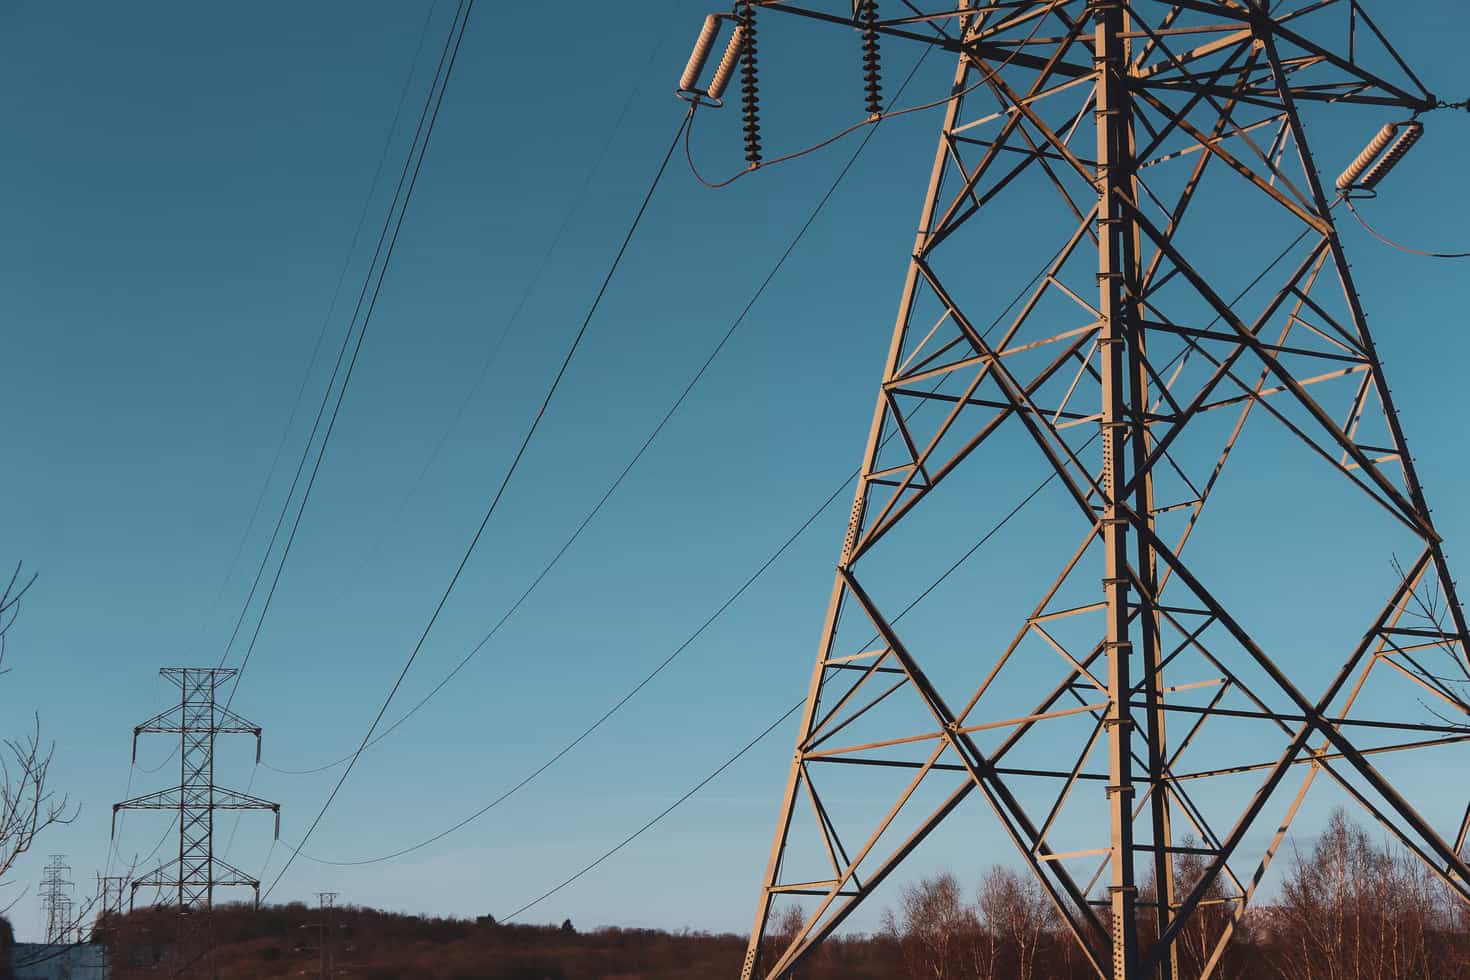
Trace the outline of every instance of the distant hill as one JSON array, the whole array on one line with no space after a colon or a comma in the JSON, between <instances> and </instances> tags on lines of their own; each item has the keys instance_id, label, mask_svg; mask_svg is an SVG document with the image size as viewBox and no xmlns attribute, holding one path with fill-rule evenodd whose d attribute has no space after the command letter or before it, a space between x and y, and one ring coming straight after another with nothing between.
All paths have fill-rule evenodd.
<instances>
[{"instance_id":1,"label":"distant hill","mask_svg":"<svg viewBox=\"0 0 1470 980\"><path fill-rule=\"evenodd\" d=\"M417 916L349 906L334 910L335 932L330 948L338 975L369 980L638 980L690 980L738 976L745 950L744 936L607 928L581 931L567 923L560 927L499 925L488 919L459 919ZM326 920L319 910L297 903L254 910L242 905L220 906L213 915L214 959L220 980L266 980L321 975L320 933L325 932ZM113 949L113 980L155 980L191 963L184 976L210 976L205 917L182 918L170 910L147 909L102 921L96 938ZM896 944L875 939L830 943L820 963L802 971L802 980L892 978L903 973Z\"/></svg>"}]
</instances>

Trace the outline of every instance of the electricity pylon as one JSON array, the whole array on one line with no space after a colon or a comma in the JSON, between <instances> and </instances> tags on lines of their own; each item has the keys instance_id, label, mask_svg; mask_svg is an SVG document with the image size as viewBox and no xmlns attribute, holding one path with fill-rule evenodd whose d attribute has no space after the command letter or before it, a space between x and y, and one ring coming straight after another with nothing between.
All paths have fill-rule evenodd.
<instances>
[{"instance_id":1,"label":"electricity pylon","mask_svg":"<svg viewBox=\"0 0 1470 980\"><path fill-rule=\"evenodd\" d=\"M136 760L137 738L142 733L179 734L180 785L118 803L113 806L114 830L117 812L124 809L176 810L178 823L178 857L129 882L133 898L140 886L172 891L180 911L210 910L216 887L250 886L259 901L259 881L215 856L213 846L214 813L218 810L271 809L275 815L275 834L279 836L280 805L214 785L214 748L216 735L238 733L255 735L258 763L262 730L217 702L218 687L238 672L232 668L162 668L159 674L180 687L180 702L134 729L133 752Z\"/></svg>"},{"instance_id":2,"label":"electricity pylon","mask_svg":"<svg viewBox=\"0 0 1470 980\"><path fill-rule=\"evenodd\" d=\"M1055 0L884 4L851 4L737 3L746 135L759 134L754 35L797 23L861 32L870 106L879 47L934 45L958 57L950 89L912 96L944 105L942 126L741 976L785 977L943 825L987 826L1027 866L1083 958L1104 979L1210 977L1315 784L1359 804L1461 897L1470 899L1464 783L1427 787L1414 770L1466 747L1470 689L1466 622L1333 217L1342 198L1377 184L1419 135L1418 115L1440 106L1355 0ZM1047 512L1012 535L1003 577L936 613L916 608L896 577L1015 504L1008 476L1040 465ZM1344 160L1384 121L1391 125L1334 185L1322 179L1303 118L1331 115L1356 122ZM765 937L776 901L802 910L800 929ZM1230 528L1249 529L1252 543L1280 534L1280 546L1241 556ZM1294 547L1298 530L1330 520L1319 547ZM958 856L970 867L1008 858L966 844ZM1041 270L1009 306L1028 255ZM696 56L681 93L701 104Z\"/></svg>"},{"instance_id":3,"label":"electricity pylon","mask_svg":"<svg viewBox=\"0 0 1470 980\"><path fill-rule=\"evenodd\" d=\"M97 898L99 905L97 914L99 918L106 915L121 916L123 912L124 891L128 878L122 875L105 875L98 873L97 878Z\"/></svg>"},{"instance_id":4,"label":"electricity pylon","mask_svg":"<svg viewBox=\"0 0 1470 980\"><path fill-rule=\"evenodd\" d=\"M51 855L44 869L40 893L43 921L45 925L45 943L50 944L65 944L68 940L72 919L73 902L70 896L73 883L67 878L71 871L64 855Z\"/></svg>"}]
</instances>

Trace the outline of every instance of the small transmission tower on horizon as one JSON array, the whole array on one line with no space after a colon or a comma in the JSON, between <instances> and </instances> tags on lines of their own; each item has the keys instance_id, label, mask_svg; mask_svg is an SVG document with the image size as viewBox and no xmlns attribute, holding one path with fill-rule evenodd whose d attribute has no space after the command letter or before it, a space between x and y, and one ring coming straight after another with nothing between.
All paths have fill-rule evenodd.
<instances>
[{"instance_id":1,"label":"small transmission tower on horizon","mask_svg":"<svg viewBox=\"0 0 1470 980\"><path fill-rule=\"evenodd\" d=\"M46 944L62 944L67 942L71 930L73 913L73 902L71 896L73 884L69 877L71 870L64 855L50 855L43 872L40 894Z\"/></svg>"},{"instance_id":2,"label":"small transmission tower on horizon","mask_svg":"<svg viewBox=\"0 0 1470 980\"><path fill-rule=\"evenodd\" d=\"M757 907L742 977L786 978L929 838L966 862L1022 861L1090 969L1109 980L1196 980L1217 975L1239 925L1313 787L1360 806L1461 899L1470 901L1465 788L1425 779L1424 759L1463 761L1470 724L1470 634L1334 218L1374 191L1423 133L1422 114L1443 108L1356 0L920 0L880 5L874 0L742 0L706 24L679 90L698 112L715 105L739 65L747 174L806 152L785 146L766 163L756 51L806 27L790 48L813 60L821 44L846 44L848 103L869 125L883 119L881 55L888 45L941 50L957 58L953 73L912 99L944 115ZM1000 569L958 601L928 602L928 569L955 571L948 553L1009 525ZM720 67L698 87L722 18L736 25ZM800 927L766 935L776 902L800 911ZM1017 507L1014 477L1032 470L1044 481ZM1348 166L1334 182L1316 163L1323 145ZM1389 329L1423 326L1400 308ZM1331 117L1308 142L1306 118Z\"/></svg>"},{"instance_id":3,"label":"small transmission tower on horizon","mask_svg":"<svg viewBox=\"0 0 1470 980\"><path fill-rule=\"evenodd\" d=\"M275 836L279 839L280 805L215 785L214 742L220 734L247 734L255 736L257 763L260 755L262 729L218 703L219 685L238 674L234 668L164 667L159 674L180 688L180 702L134 729L132 757L136 760L138 736L145 733L178 734L180 741L180 785L120 802L113 806L113 831L115 835L117 812L127 809L176 810L178 823L178 857L130 882L130 907L139 887L154 887L173 895L180 911L211 910L216 887L252 887L258 906L260 882L213 854L214 813L218 810L273 810L275 817Z\"/></svg>"},{"instance_id":4,"label":"small transmission tower on horizon","mask_svg":"<svg viewBox=\"0 0 1470 980\"><path fill-rule=\"evenodd\" d=\"M96 876L97 885L98 917L109 915L120 916L123 912L123 902L128 878L124 875L105 875L99 872Z\"/></svg>"}]
</instances>

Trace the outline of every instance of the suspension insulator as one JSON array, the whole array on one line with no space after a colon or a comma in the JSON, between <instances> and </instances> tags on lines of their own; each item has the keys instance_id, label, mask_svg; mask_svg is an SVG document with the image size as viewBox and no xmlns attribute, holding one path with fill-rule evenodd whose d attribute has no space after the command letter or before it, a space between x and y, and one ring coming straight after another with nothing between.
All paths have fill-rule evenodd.
<instances>
[{"instance_id":1,"label":"suspension insulator","mask_svg":"<svg viewBox=\"0 0 1470 980\"><path fill-rule=\"evenodd\" d=\"M720 19L718 15L711 14L706 18L679 83L679 91L694 93L700 77L706 65L714 42L719 32Z\"/></svg>"},{"instance_id":2,"label":"suspension insulator","mask_svg":"<svg viewBox=\"0 0 1470 980\"><path fill-rule=\"evenodd\" d=\"M742 25L737 25L728 43L723 56L706 91L708 97L715 100L721 99L739 63L745 40L746 28Z\"/></svg>"},{"instance_id":3,"label":"suspension insulator","mask_svg":"<svg viewBox=\"0 0 1470 980\"><path fill-rule=\"evenodd\" d=\"M868 114L873 117L882 113L881 62L879 44L879 35L877 30L878 4L877 0L859 0L859 14L862 25L862 59L865 83L865 107Z\"/></svg>"},{"instance_id":4,"label":"suspension insulator","mask_svg":"<svg viewBox=\"0 0 1470 980\"><path fill-rule=\"evenodd\" d=\"M1391 123L1384 126L1336 180L1336 187L1340 190L1347 190L1355 186L1371 190L1400 160L1422 135L1423 127L1421 123L1413 121L1408 123Z\"/></svg>"},{"instance_id":5,"label":"suspension insulator","mask_svg":"<svg viewBox=\"0 0 1470 980\"><path fill-rule=\"evenodd\" d=\"M760 134L757 47L757 36L754 1L750 0L741 0L739 7L740 26L745 30L741 54L742 98L742 114L745 139L746 158L751 167L759 166L762 158Z\"/></svg>"},{"instance_id":6,"label":"suspension insulator","mask_svg":"<svg viewBox=\"0 0 1470 980\"><path fill-rule=\"evenodd\" d=\"M1423 125L1416 121L1408 124L1403 131L1378 161L1373 164L1361 178L1361 187L1371 190L1390 172L1421 137L1423 132Z\"/></svg>"}]
</instances>

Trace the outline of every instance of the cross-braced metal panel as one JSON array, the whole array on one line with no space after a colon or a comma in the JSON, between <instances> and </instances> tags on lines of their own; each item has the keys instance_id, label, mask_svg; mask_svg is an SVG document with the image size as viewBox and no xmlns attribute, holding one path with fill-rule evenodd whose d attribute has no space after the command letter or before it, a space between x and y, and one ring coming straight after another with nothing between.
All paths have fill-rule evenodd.
<instances>
[{"instance_id":1,"label":"cross-braced metal panel","mask_svg":"<svg viewBox=\"0 0 1470 980\"><path fill-rule=\"evenodd\" d=\"M218 734L241 733L254 735L259 759L261 729L218 703L217 696L220 684L237 674L233 668L164 668L159 673L180 687L180 703L134 729L134 753L139 733L167 733L179 735L180 783L175 787L114 804L114 816L121 809L164 809L177 811L178 857L129 883L132 895L145 886L158 889L160 897L168 893L181 910L212 908L215 887L250 886L258 898L259 882L215 856L213 846L214 813L219 810L272 809L279 834L279 805L214 784L214 743Z\"/></svg>"},{"instance_id":2,"label":"cross-braced metal panel","mask_svg":"<svg viewBox=\"0 0 1470 980\"><path fill-rule=\"evenodd\" d=\"M1340 0L1265 4L1219 0L914 4L864 27L887 42L924 42L956 53L957 65L871 427L743 974L783 977L874 893L938 826L963 811L985 815L1029 868L1095 973L1117 980L1211 976L1314 785L1357 803L1463 898L1470 898L1464 854L1470 808L1404 792L1403 757L1447 759L1470 740L1467 626L1333 218L1341 198L1325 185L1308 144L1304 111L1346 111L1382 123L1437 104L1356 3ZM1004 560L1031 584L1030 599L991 603L983 593L939 623L894 588L894 571L955 537L923 522L945 496L964 513L1001 516L1010 473L1040 465L1050 510ZM854 27L857 9L742 4L742 23L772 29L780 14ZM1013 303L995 276L1030 248L1040 270ZM777 939L763 935L777 901L801 907L803 926ZM1334 519L1312 548L1293 545L1299 530ZM1234 537L1275 546L1242 559Z\"/></svg>"}]
</instances>

